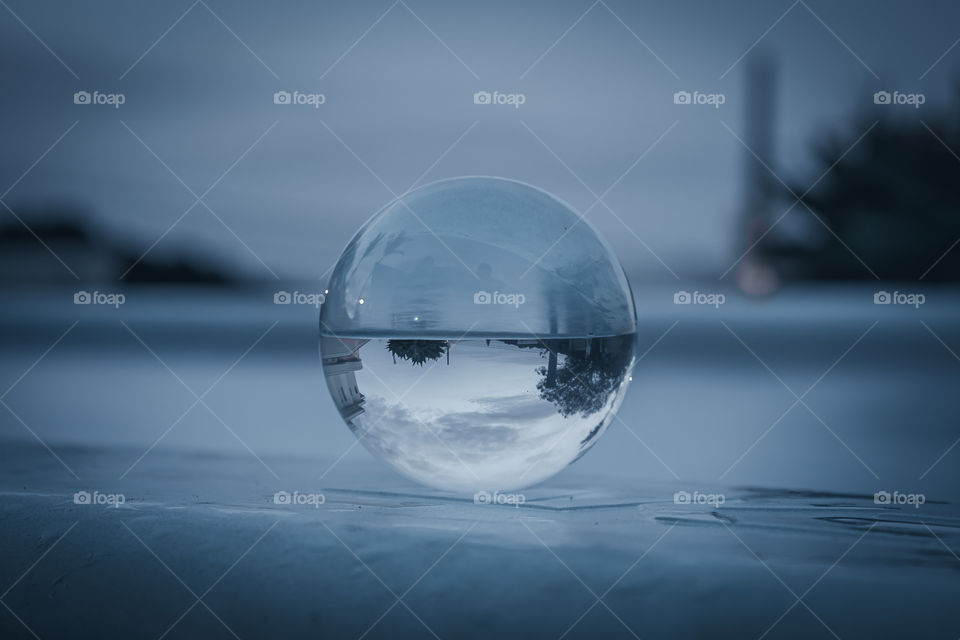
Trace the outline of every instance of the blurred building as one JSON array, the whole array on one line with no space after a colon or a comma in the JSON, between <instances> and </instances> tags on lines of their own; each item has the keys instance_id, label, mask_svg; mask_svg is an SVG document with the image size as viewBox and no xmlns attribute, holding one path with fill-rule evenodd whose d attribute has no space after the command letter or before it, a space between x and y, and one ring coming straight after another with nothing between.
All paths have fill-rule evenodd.
<instances>
[{"instance_id":1,"label":"blurred building","mask_svg":"<svg viewBox=\"0 0 960 640\"><path fill-rule=\"evenodd\" d=\"M342 339L334 337L321 337L321 349L324 374L332 397L344 420L353 427L351 420L362 414L365 397L359 390L355 372L363 368L359 353L360 349L369 340Z\"/></svg>"}]
</instances>

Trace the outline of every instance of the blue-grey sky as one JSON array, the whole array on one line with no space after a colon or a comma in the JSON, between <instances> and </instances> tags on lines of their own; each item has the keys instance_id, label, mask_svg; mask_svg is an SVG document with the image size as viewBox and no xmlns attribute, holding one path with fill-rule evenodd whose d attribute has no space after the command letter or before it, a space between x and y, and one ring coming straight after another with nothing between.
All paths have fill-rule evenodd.
<instances>
[{"instance_id":1,"label":"blue-grey sky","mask_svg":"<svg viewBox=\"0 0 960 640\"><path fill-rule=\"evenodd\" d=\"M960 7L950 2L783 1L635 3L618 0L563 2L226 2L43 2L4 0L0 13L2 110L0 192L14 212L53 202L83 205L100 224L144 250L160 255L192 247L259 276L312 279L326 271L357 228L381 206L412 185L464 174L502 175L543 187L583 212L620 177L601 205L594 206L587 217L608 240L634 279L722 273L738 255L734 228L742 183L743 91L747 61L762 52L775 56L779 68L775 172L806 183L820 173L811 153L813 144L831 127L852 143L860 134L847 119L854 111L871 108L876 90L924 93L922 108L891 105L904 118L920 118L946 106L960 58ZM724 94L724 105L676 105L672 97L677 90ZM322 106L273 104L278 90L324 94ZM124 94L122 106L73 104L75 91ZM473 104L476 91L524 94L523 105ZM212 185L202 204L189 208Z\"/></svg>"}]
</instances>

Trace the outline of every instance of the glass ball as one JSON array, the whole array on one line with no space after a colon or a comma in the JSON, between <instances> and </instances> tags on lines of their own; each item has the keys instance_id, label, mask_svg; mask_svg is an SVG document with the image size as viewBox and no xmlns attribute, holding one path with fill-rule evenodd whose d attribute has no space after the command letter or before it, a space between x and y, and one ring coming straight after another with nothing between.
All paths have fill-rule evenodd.
<instances>
[{"instance_id":1,"label":"glass ball","mask_svg":"<svg viewBox=\"0 0 960 640\"><path fill-rule=\"evenodd\" d=\"M632 294L624 272L610 248L571 207L540 189L503 178L465 177L437 182L407 193L375 214L348 243L332 273L320 314L320 348L326 383L342 418L367 449L410 479L438 489L494 495L536 484L558 473L594 445L613 419L625 393L634 363L636 318Z\"/></svg>"}]
</instances>

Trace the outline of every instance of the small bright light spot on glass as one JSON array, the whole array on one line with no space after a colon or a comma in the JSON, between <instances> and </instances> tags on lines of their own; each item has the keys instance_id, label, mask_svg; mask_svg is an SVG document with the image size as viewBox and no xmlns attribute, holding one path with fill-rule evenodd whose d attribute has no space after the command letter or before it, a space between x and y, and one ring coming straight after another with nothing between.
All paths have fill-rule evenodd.
<instances>
[{"instance_id":1,"label":"small bright light spot on glass","mask_svg":"<svg viewBox=\"0 0 960 640\"><path fill-rule=\"evenodd\" d=\"M511 180L471 177L443 181L418 189L385 207L362 227L346 248L334 269L320 317L321 350L327 386L344 421L370 451L413 480L442 489L470 492L512 490L540 482L565 468L594 444L610 424L626 390L634 362L636 319L630 287L616 258L591 227L568 206L539 189Z\"/></svg>"}]
</instances>

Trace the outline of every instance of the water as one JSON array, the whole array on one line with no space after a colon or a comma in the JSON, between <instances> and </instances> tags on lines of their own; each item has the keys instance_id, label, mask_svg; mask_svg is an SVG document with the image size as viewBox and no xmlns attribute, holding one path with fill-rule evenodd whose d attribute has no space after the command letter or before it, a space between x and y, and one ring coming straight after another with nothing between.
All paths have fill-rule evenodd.
<instances>
[{"instance_id":1,"label":"water","mask_svg":"<svg viewBox=\"0 0 960 640\"><path fill-rule=\"evenodd\" d=\"M587 451L611 423L627 389L633 364L634 334L615 337L541 340L530 336L517 339L342 339L327 336L321 340L324 373L332 398L348 426L369 450L411 479L434 487L471 492L508 491L535 484L555 474Z\"/></svg>"},{"instance_id":2,"label":"water","mask_svg":"<svg viewBox=\"0 0 960 640\"><path fill-rule=\"evenodd\" d=\"M457 491L505 491L531 485L555 474L585 452L607 428L622 398L632 366L636 318L631 290L617 259L586 221L566 204L534 187L506 179L470 177L441 181L404 195L369 220L348 244L333 271L320 317L321 348L327 384L344 421L366 447L405 475L430 486Z\"/></svg>"}]
</instances>

